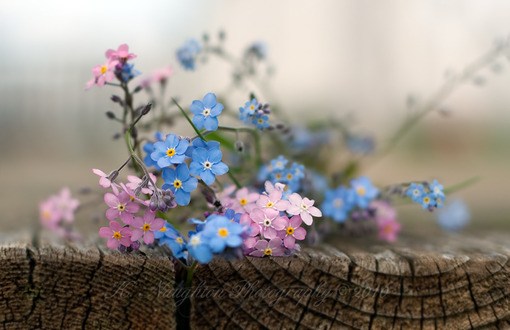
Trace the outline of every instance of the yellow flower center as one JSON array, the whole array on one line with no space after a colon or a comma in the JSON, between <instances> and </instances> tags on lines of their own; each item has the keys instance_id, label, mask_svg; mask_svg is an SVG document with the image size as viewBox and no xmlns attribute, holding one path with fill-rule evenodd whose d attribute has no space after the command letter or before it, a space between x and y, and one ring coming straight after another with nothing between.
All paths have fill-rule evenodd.
<instances>
[{"instance_id":1,"label":"yellow flower center","mask_svg":"<svg viewBox=\"0 0 510 330\"><path fill-rule=\"evenodd\" d=\"M166 226L164 226L158 231L162 232L166 232L167 230Z\"/></svg>"},{"instance_id":2,"label":"yellow flower center","mask_svg":"<svg viewBox=\"0 0 510 330\"><path fill-rule=\"evenodd\" d=\"M103 75L108 71L108 67L106 65L102 65L100 69L101 74Z\"/></svg>"},{"instance_id":3,"label":"yellow flower center","mask_svg":"<svg viewBox=\"0 0 510 330\"><path fill-rule=\"evenodd\" d=\"M269 201L266 205L267 208L272 208L274 205L275 204L271 201Z\"/></svg>"},{"instance_id":4,"label":"yellow flower center","mask_svg":"<svg viewBox=\"0 0 510 330\"><path fill-rule=\"evenodd\" d=\"M255 108L256 107L252 104L251 106L250 104L250 110L252 110L252 112Z\"/></svg>"},{"instance_id":5,"label":"yellow flower center","mask_svg":"<svg viewBox=\"0 0 510 330\"><path fill-rule=\"evenodd\" d=\"M340 198L336 198L338 199L335 199L333 203L335 208L339 208L342 207L343 203L343 200Z\"/></svg>"},{"instance_id":6,"label":"yellow flower center","mask_svg":"<svg viewBox=\"0 0 510 330\"><path fill-rule=\"evenodd\" d=\"M182 186L182 181L178 180L180 179L175 179L173 183L173 186L177 189L181 188Z\"/></svg>"},{"instance_id":7,"label":"yellow flower center","mask_svg":"<svg viewBox=\"0 0 510 330\"><path fill-rule=\"evenodd\" d=\"M241 206L245 206L248 202L247 199L243 198L239 200L239 202Z\"/></svg>"},{"instance_id":8,"label":"yellow flower center","mask_svg":"<svg viewBox=\"0 0 510 330\"><path fill-rule=\"evenodd\" d=\"M268 248L264 249L264 255L269 256L273 255L272 254L272 250L271 248Z\"/></svg>"},{"instance_id":9,"label":"yellow flower center","mask_svg":"<svg viewBox=\"0 0 510 330\"><path fill-rule=\"evenodd\" d=\"M172 157L174 156L176 152L174 148L168 148L166 152L166 154L168 157Z\"/></svg>"},{"instance_id":10,"label":"yellow flower center","mask_svg":"<svg viewBox=\"0 0 510 330\"><path fill-rule=\"evenodd\" d=\"M265 121L261 118L259 120L258 118L258 123L261 124Z\"/></svg>"},{"instance_id":11,"label":"yellow flower center","mask_svg":"<svg viewBox=\"0 0 510 330\"><path fill-rule=\"evenodd\" d=\"M287 226L286 233L288 235L294 235L292 234L296 231L295 230L293 227L289 226L288 228Z\"/></svg>"},{"instance_id":12,"label":"yellow flower center","mask_svg":"<svg viewBox=\"0 0 510 330\"><path fill-rule=\"evenodd\" d=\"M384 226L383 231L385 234L389 234L393 232L393 229L391 224L387 224L389 225Z\"/></svg>"},{"instance_id":13,"label":"yellow flower center","mask_svg":"<svg viewBox=\"0 0 510 330\"><path fill-rule=\"evenodd\" d=\"M289 181L292 180L293 176L291 173L288 173L287 176L287 178Z\"/></svg>"},{"instance_id":14,"label":"yellow flower center","mask_svg":"<svg viewBox=\"0 0 510 330\"><path fill-rule=\"evenodd\" d=\"M148 231L152 228L151 227L149 224L145 223L142 228L144 232Z\"/></svg>"},{"instance_id":15,"label":"yellow flower center","mask_svg":"<svg viewBox=\"0 0 510 330\"><path fill-rule=\"evenodd\" d=\"M218 234L219 236L224 238L228 236L229 232L227 228L219 228L218 230Z\"/></svg>"},{"instance_id":16,"label":"yellow flower center","mask_svg":"<svg viewBox=\"0 0 510 330\"><path fill-rule=\"evenodd\" d=\"M423 201L425 204L429 204L430 202L430 198L429 197L425 197L424 196Z\"/></svg>"},{"instance_id":17,"label":"yellow flower center","mask_svg":"<svg viewBox=\"0 0 510 330\"><path fill-rule=\"evenodd\" d=\"M119 240L123 237L122 234L118 231L114 231L112 237L115 239Z\"/></svg>"},{"instance_id":18,"label":"yellow flower center","mask_svg":"<svg viewBox=\"0 0 510 330\"><path fill-rule=\"evenodd\" d=\"M132 203L135 199L135 197L134 196L130 196L130 200Z\"/></svg>"},{"instance_id":19,"label":"yellow flower center","mask_svg":"<svg viewBox=\"0 0 510 330\"><path fill-rule=\"evenodd\" d=\"M364 187L360 186L356 188L356 191L358 195L363 196L366 194L366 191Z\"/></svg>"},{"instance_id":20,"label":"yellow flower center","mask_svg":"<svg viewBox=\"0 0 510 330\"><path fill-rule=\"evenodd\" d=\"M175 241L180 245L184 244L184 241L182 237L177 237Z\"/></svg>"},{"instance_id":21,"label":"yellow flower center","mask_svg":"<svg viewBox=\"0 0 510 330\"><path fill-rule=\"evenodd\" d=\"M45 220L50 220L51 218L51 213L49 211L45 210L44 212L43 210L42 217Z\"/></svg>"},{"instance_id":22,"label":"yellow flower center","mask_svg":"<svg viewBox=\"0 0 510 330\"><path fill-rule=\"evenodd\" d=\"M283 176L279 173L278 172L275 176L277 180L280 180L282 177Z\"/></svg>"},{"instance_id":23,"label":"yellow flower center","mask_svg":"<svg viewBox=\"0 0 510 330\"><path fill-rule=\"evenodd\" d=\"M125 210L125 204L119 204L117 207L118 211L122 211L121 212Z\"/></svg>"}]
</instances>

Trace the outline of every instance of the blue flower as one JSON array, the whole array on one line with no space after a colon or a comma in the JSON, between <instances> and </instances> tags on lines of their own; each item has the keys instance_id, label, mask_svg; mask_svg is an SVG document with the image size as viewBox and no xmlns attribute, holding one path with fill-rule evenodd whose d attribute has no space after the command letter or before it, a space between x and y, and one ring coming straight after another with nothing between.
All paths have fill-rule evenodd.
<instances>
[{"instance_id":1,"label":"blue flower","mask_svg":"<svg viewBox=\"0 0 510 330\"><path fill-rule=\"evenodd\" d=\"M305 176L305 166L301 164L297 163L293 163L291 166L290 170L293 172L295 178L298 179L303 179Z\"/></svg>"},{"instance_id":2,"label":"blue flower","mask_svg":"<svg viewBox=\"0 0 510 330\"><path fill-rule=\"evenodd\" d=\"M190 201L190 193L196 189L198 182L196 178L190 176L189 169L185 163L177 166L176 169L168 168L163 169L162 177L166 183L161 187L164 189L170 189L174 193L176 201L178 205L183 206L188 205Z\"/></svg>"},{"instance_id":3,"label":"blue flower","mask_svg":"<svg viewBox=\"0 0 510 330\"><path fill-rule=\"evenodd\" d=\"M161 230L154 232L154 237L159 240L159 245L167 245L171 249L172 253L175 258L186 258L186 241L172 225L166 222L165 225Z\"/></svg>"},{"instance_id":4,"label":"blue flower","mask_svg":"<svg viewBox=\"0 0 510 330\"><path fill-rule=\"evenodd\" d=\"M369 136L356 135L348 134L346 142L347 146L350 151L356 154L367 155L373 152L375 148L375 142L373 138Z\"/></svg>"},{"instance_id":5,"label":"blue flower","mask_svg":"<svg viewBox=\"0 0 510 330\"><path fill-rule=\"evenodd\" d=\"M192 156L192 152L197 148L204 148L208 150L215 149L219 149L220 147L220 143L216 141L207 141L207 142L198 137L194 139L186 152L186 156L191 158Z\"/></svg>"},{"instance_id":6,"label":"blue flower","mask_svg":"<svg viewBox=\"0 0 510 330\"><path fill-rule=\"evenodd\" d=\"M189 144L188 140L179 138L179 137L173 134L168 134L164 142L157 141L154 145L154 150L151 154L152 160L156 161L158 166L161 168L169 167L172 164L180 164L184 162L185 158L185 153L188 148Z\"/></svg>"},{"instance_id":7,"label":"blue flower","mask_svg":"<svg viewBox=\"0 0 510 330\"><path fill-rule=\"evenodd\" d=\"M322 204L321 209L325 216L331 217L334 221L339 222L344 222L348 217L349 213L353 208L356 197L354 191L343 186L331 190L327 190L325 194L325 199Z\"/></svg>"},{"instance_id":8,"label":"blue flower","mask_svg":"<svg viewBox=\"0 0 510 330\"><path fill-rule=\"evenodd\" d=\"M208 243L211 249L215 253L220 253L224 251L226 247L235 248L241 246L243 241L241 236L244 231L243 226L235 222L233 222L224 216L216 215L211 215L206 220L206 224L202 232L203 236L208 239Z\"/></svg>"},{"instance_id":9,"label":"blue flower","mask_svg":"<svg viewBox=\"0 0 510 330\"><path fill-rule=\"evenodd\" d=\"M220 149L214 149L208 150L204 148L196 148L192 154L192 161L190 165L190 173L195 176L200 177L207 185L211 185L215 180L215 175L222 175L228 172L229 169L227 165L221 162L222 156Z\"/></svg>"},{"instance_id":10,"label":"blue flower","mask_svg":"<svg viewBox=\"0 0 510 330\"><path fill-rule=\"evenodd\" d=\"M199 232L191 235L188 243L187 248L191 256L199 262L199 263L204 264L209 262L212 260L213 254L211 249L206 238L204 238L202 234L204 232Z\"/></svg>"},{"instance_id":11,"label":"blue flower","mask_svg":"<svg viewBox=\"0 0 510 330\"><path fill-rule=\"evenodd\" d=\"M369 178L363 176L358 178L351 181L351 186L355 193L355 202L358 207L363 208L367 208L371 201L377 196L379 192L377 188L373 186Z\"/></svg>"},{"instance_id":12,"label":"blue flower","mask_svg":"<svg viewBox=\"0 0 510 330\"><path fill-rule=\"evenodd\" d=\"M426 194L423 194L420 201L418 202L422 205L423 209L425 209L432 210L435 206L436 204L435 197L433 194L429 193L424 193Z\"/></svg>"},{"instance_id":13,"label":"blue flower","mask_svg":"<svg viewBox=\"0 0 510 330\"><path fill-rule=\"evenodd\" d=\"M422 198L425 193L424 186L421 184L411 183L406 191L406 195L411 198L414 202L421 203Z\"/></svg>"},{"instance_id":14,"label":"blue flower","mask_svg":"<svg viewBox=\"0 0 510 330\"><path fill-rule=\"evenodd\" d=\"M267 46L265 43L261 42L254 42L252 45L247 48L246 53L248 55L252 55L259 60L264 60L267 56Z\"/></svg>"},{"instance_id":15,"label":"blue flower","mask_svg":"<svg viewBox=\"0 0 510 330\"><path fill-rule=\"evenodd\" d=\"M279 155L278 157L272 160L271 159L270 165L271 163L271 168L273 171L276 170L284 170L288 162L288 161L283 155Z\"/></svg>"},{"instance_id":16,"label":"blue flower","mask_svg":"<svg viewBox=\"0 0 510 330\"><path fill-rule=\"evenodd\" d=\"M202 48L202 47L198 41L194 39L186 40L186 43L177 50L176 54L178 60L183 67L187 70L195 70L195 65L196 59Z\"/></svg>"},{"instance_id":17,"label":"blue flower","mask_svg":"<svg viewBox=\"0 0 510 330\"><path fill-rule=\"evenodd\" d=\"M438 210L437 215L437 219L438 223L443 229L451 231L457 231L461 229L469 222L471 217L470 212L466 204L462 200L458 199L446 205L442 210Z\"/></svg>"},{"instance_id":18,"label":"blue flower","mask_svg":"<svg viewBox=\"0 0 510 330\"><path fill-rule=\"evenodd\" d=\"M439 184L437 180L433 180L433 182L429 184L429 189L432 194L437 197L444 197L445 195L443 189L443 185Z\"/></svg>"},{"instance_id":19,"label":"blue flower","mask_svg":"<svg viewBox=\"0 0 510 330\"><path fill-rule=\"evenodd\" d=\"M158 166L156 161L155 161L151 158L151 154L155 151L154 143L150 142L147 142L143 147L143 149L146 154L144 161L145 165L149 167L153 166L157 169L159 170L162 169ZM160 132L156 132L155 135L156 141L164 141L163 138L163 134Z\"/></svg>"},{"instance_id":20,"label":"blue flower","mask_svg":"<svg viewBox=\"0 0 510 330\"><path fill-rule=\"evenodd\" d=\"M258 102L254 97L252 100L245 103L244 107L240 107L239 109L240 113L240 120L248 124L251 120L254 115L255 115L255 111L258 110L260 106Z\"/></svg>"},{"instance_id":21,"label":"blue flower","mask_svg":"<svg viewBox=\"0 0 510 330\"><path fill-rule=\"evenodd\" d=\"M209 131L213 131L217 130L218 126L218 120L216 117L220 115L224 108L224 106L220 103L218 103L216 97L214 93L209 93L204 96L202 101L198 100L194 100L191 105L190 109L194 116L192 120L194 125L199 129L204 128Z\"/></svg>"},{"instance_id":22,"label":"blue flower","mask_svg":"<svg viewBox=\"0 0 510 330\"><path fill-rule=\"evenodd\" d=\"M259 130L263 130L268 128L270 126L269 123L269 117L266 115L255 115L252 120L252 124L256 125L256 126Z\"/></svg>"},{"instance_id":23,"label":"blue flower","mask_svg":"<svg viewBox=\"0 0 510 330\"><path fill-rule=\"evenodd\" d=\"M205 221L194 218L192 218L188 220L188 222L196 226L195 228L196 232L198 232L202 231L205 225Z\"/></svg>"},{"instance_id":24,"label":"blue flower","mask_svg":"<svg viewBox=\"0 0 510 330\"><path fill-rule=\"evenodd\" d=\"M121 69L119 73L122 79L122 81L127 82L137 76L141 74L141 72L135 69L134 68L134 64L131 64L126 62L126 63L123 64Z\"/></svg>"},{"instance_id":25,"label":"blue flower","mask_svg":"<svg viewBox=\"0 0 510 330\"><path fill-rule=\"evenodd\" d=\"M224 214L224 216L228 219L233 222L239 223L242 215L242 213L236 213L235 210L231 209L227 209Z\"/></svg>"}]
</instances>

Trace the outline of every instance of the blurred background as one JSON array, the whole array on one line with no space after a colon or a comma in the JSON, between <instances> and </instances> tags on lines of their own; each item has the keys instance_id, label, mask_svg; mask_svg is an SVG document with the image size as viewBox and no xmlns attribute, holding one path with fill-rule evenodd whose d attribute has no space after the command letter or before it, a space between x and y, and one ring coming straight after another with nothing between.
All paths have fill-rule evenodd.
<instances>
[{"instance_id":1,"label":"blurred background","mask_svg":"<svg viewBox=\"0 0 510 330\"><path fill-rule=\"evenodd\" d=\"M171 63L176 72L169 84L169 92L180 97L185 105L209 91L224 91L230 82L229 66L216 58L195 72L184 71L177 63L174 52L188 37L200 38L205 32L215 36L221 29L226 32L225 48L239 55L252 41L264 41L268 47L268 58L276 71L266 87L272 91L268 102L277 104L297 123L313 116L354 118L354 131L373 134L382 144L413 109L412 104L422 105L441 87L450 74L458 72L510 35L510 1L440 0L414 1L341 1L337 0L309 1L247 1L221 0L154 1L144 4L127 1L99 1L75 2L56 0L42 2L34 0L12 1L1 0L0 11L0 179L2 186L0 230L7 231L30 226L37 217L38 201L68 185L74 192L84 186L95 186L98 178L91 173L92 167L109 171L122 162L126 154L123 143L111 140L116 124L106 119L104 112L115 109L108 97L114 92L111 87L84 91L85 84L91 77L91 67L104 62L104 51L126 42L137 56L136 66L144 74ZM478 175L482 180L457 194L469 203L473 219L468 231L510 229L510 161L510 63L505 53L453 92L440 106L449 116L431 113L401 142L391 155L365 169L365 173L382 185L413 180L438 179L448 186ZM434 217L414 206L401 208L406 231L435 225L427 222ZM247 94L234 93L229 96L232 103L241 105Z\"/></svg>"}]
</instances>

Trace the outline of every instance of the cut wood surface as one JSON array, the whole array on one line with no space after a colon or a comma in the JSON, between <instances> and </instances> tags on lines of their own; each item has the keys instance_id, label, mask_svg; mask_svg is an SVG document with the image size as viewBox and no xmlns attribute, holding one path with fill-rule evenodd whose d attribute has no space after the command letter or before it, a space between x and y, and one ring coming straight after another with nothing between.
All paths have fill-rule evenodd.
<instances>
[{"instance_id":1,"label":"cut wood surface","mask_svg":"<svg viewBox=\"0 0 510 330\"><path fill-rule=\"evenodd\" d=\"M463 238L453 239L441 245L390 246L376 247L368 250L347 246L340 248L325 247L318 249L304 249L301 253L289 258L258 259L249 257L238 261L218 260L205 267L200 268L194 282L195 295L192 299L191 328L250 329L275 328L294 329L435 329L510 328L510 245L505 236L499 239L481 240Z\"/></svg>"},{"instance_id":2,"label":"cut wood surface","mask_svg":"<svg viewBox=\"0 0 510 330\"><path fill-rule=\"evenodd\" d=\"M295 256L274 258L247 258L229 261L219 259L198 268L190 291L174 289L174 268L167 251L158 249L128 255L110 251L94 245L60 245L53 242L18 239L13 243L0 243L0 324L6 329L180 329L188 326L192 329L394 329L433 329L510 328L510 243L507 235L489 239L453 238L441 242L420 244L412 240L392 246L350 242L334 247L305 248ZM176 323L176 315L181 312L175 302L174 294L191 296L191 310L189 323Z\"/></svg>"},{"instance_id":3,"label":"cut wood surface","mask_svg":"<svg viewBox=\"0 0 510 330\"><path fill-rule=\"evenodd\" d=\"M175 307L173 297L174 277L173 264L167 257L159 252L124 255L118 252L109 251L93 245L85 246L68 245L62 246L51 243L32 244L27 240L19 240L15 243L3 243L0 247L0 324L5 329L126 329L175 329Z\"/></svg>"}]
</instances>

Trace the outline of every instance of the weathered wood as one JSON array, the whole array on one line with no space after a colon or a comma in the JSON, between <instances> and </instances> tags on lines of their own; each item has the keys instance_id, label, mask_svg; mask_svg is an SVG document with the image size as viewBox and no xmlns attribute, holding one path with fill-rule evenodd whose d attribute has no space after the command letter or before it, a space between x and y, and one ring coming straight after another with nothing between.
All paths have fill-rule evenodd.
<instances>
[{"instance_id":1,"label":"weathered wood","mask_svg":"<svg viewBox=\"0 0 510 330\"><path fill-rule=\"evenodd\" d=\"M108 251L96 246L63 246L43 244L37 246L26 241L0 245L0 323L6 329L76 329L80 328L97 329L101 328L108 329L171 329L175 328L175 306L173 295L175 275L173 265L167 256L157 251L124 255L117 252Z\"/></svg>"},{"instance_id":2,"label":"weathered wood","mask_svg":"<svg viewBox=\"0 0 510 330\"><path fill-rule=\"evenodd\" d=\"M510 242L504 236L499 243L494 241L467 239L450 240L440 246L402 247L377 247L370 251L350 248L340 249L329 247L318 249L306 249L291 258L248 258L238 261L217 260L199 270L194 280L191 316L191 328L252 329L264 328L303 329L342 329L346 328L365 329L435 329L510 328Z\"/></svg>"}]
</instances>

